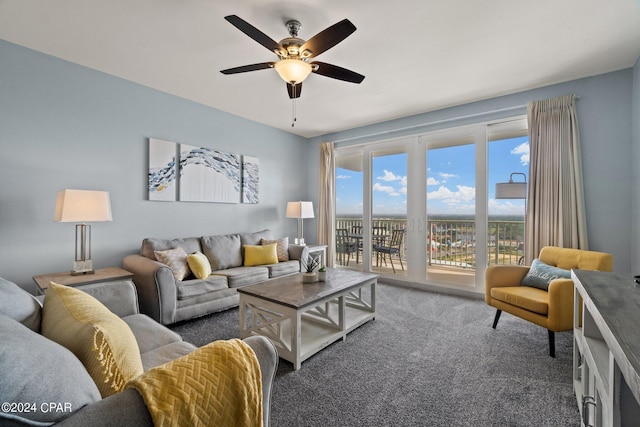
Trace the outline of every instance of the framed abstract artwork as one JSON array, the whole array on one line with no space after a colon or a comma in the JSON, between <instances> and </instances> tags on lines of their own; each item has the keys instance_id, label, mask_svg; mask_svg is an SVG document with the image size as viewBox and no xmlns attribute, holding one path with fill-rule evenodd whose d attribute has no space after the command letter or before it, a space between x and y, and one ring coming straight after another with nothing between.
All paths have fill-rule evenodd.
<instances>
[{"instance_id":1,"label":"framed abstract artwork","mask_svg":"<svg viewBox=\"0 0 640 427\"><path fill-rule=\"evenodd\" d=\"M242 203L257 204L259 201L259 158L244 155L242 158Z\"/></svg>"},{"instance_id":2,"label":"framed abstract artwork","mask_svg":"<svg viewBox=\"0 0 640 427\"><path fill-rule=\"evenodd\" d=\"M241 169L240 156L235 154L180 143L180 162L179 201L235 203L241 203Z\"/></svg>"},{"instance_id":3,"label":"framed abstract artwork","mask_svg":"<svg viewBox=\"0 0 640 427\"><path fill-rule=\"evenodd\" d=\"M156 201L176 201L176 196L177 186L176 182L177 178L177 166L176 162L177 150L177 144L173 142L150 138L149 143L148 191L149 200Z\"/></svg>"}]
</instances>

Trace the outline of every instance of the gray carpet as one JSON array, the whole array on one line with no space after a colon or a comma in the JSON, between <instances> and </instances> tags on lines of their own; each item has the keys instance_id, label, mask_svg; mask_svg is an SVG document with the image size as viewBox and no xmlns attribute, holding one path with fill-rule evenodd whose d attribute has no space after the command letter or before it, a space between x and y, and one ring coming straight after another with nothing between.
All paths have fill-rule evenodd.
<instances>
[{"instance_id":1,"label":"gray carpet","mask_svg":"<svg viewBox=\"0 0 640 427\"><path fill-rule=\"evenodd\" d=\"M579 426L579 414L572 386L572 332L556 333L556 359L548 356L547 331L504 312L495 331L491 327L495 310L482 301L380 284L377 292L378 312L376 319L351 332L345 341L337 342L305 361L299 371L293 371L291 363L281 359L273 391L272 427L313 426ZM184 339L197 345L238 336L238 308L172 326Z\"/></svg>"}]
</instances>

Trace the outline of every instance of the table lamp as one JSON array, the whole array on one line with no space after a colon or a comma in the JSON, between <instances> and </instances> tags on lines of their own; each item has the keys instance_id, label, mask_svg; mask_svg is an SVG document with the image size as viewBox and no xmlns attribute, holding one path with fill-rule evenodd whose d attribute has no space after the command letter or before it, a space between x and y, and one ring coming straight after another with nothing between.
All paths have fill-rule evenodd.
<instances>
[{"instance_id":1,"label":"table lamp","mask_svg":"<svg viewBox=\"0 0 640 427\"><path fill-rule=\"evenodd\" d=\"M286 215L287 218L294 218L298 219L298 227L297 231L298 237L295 239L294 244L305 245L304 237L303 232L303 218L314 218L313 204L309 201L298 201L296 202L288 202L287 206Z\"/></svg>"},{"instance_id":2,"label":"table lamp","mask_svg":"<svg viewBox=\"0 0 640 427\"><path fill-rule=\"evenodd\" d=\"M91 255L91 225L86 222L97 222L112 221L109 192L103 191L95 191L67 189L58 192L54 217L54 221L59 222L76 222L75 253L75 259L71 275L91 274L95 273L92 262Z\"/></svg>"}]
</instances>

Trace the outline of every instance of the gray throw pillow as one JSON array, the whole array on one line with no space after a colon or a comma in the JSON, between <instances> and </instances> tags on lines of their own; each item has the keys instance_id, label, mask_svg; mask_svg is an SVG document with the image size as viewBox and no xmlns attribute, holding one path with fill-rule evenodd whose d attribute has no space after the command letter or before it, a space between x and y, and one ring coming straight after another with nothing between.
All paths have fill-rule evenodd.
<instances>
[{"instance_id":1,"label":"gray throw pillow","mask_svg":"<svg viewBox=\"0 0 640 427\"><path fill-rule=\"evenodd\" d=\"M550 282L555 279L562 278L572 278L569 270L559 268L548 265L538 259L534 259L529 271L522 281L520 285L538 288L547 291Z\"/></svg>"},{"instance_id":2,"label":"gray throw pillow","mask_svg":"<svg viewBox=\"0 0 640 427\"><path fill-rule=\"evenodd\" d=\"M0 402L6 402L10 404L0 412L0 424L36 425L40 426L58 422L85 406L101 400L100 392L82 364L69 350L29 329L13 319L0 315L0 376L2 383L0 390Z\"/></svg>"},{"instance_id":3,"label":"gray throw pillow","mask_svg":"<svg viewBox=\"0 0 640 427\"><path fill-rule=\"evenodd\" d=\"M40 332L41 316L41 304L29 293L16 284L0 277L0 314L16 320L36 332Z\"/></svg>"},{"instance_id":4,"label":"gray throw pillow","mask_svg":"<svg viewBox=\"0 0 640 427\"><path fill-rule=\"evenodd\" d=\"M239 267L243 265L243 260L241 250L241 240L238 234L230 235L205 236L201 237L203 253L208 259L211 265L213 271L222 270L234 267Z\"/></svg>"}]
</instances>

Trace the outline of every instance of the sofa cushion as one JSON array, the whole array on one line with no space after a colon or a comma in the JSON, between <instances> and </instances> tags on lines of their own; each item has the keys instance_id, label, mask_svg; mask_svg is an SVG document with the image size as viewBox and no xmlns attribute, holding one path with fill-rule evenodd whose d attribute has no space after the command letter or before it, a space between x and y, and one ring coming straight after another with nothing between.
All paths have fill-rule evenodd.
<instances>
[{"instance_id":1,"label":"sofa cushion","mask_svg":"<svg viewBox=\"0 0 640 427\"><path fill-rule=\"evenodd\" d=\"M188 255L187 260L189 267L197 279L205 279L212 273L212 269L209 261L207 257L201 252L197 251Z\"/></svg>"},{"instance_id":2,"label":"sofa cushion","mask_svg":"<svg viewBox=\"0 0 640 427\"><path fill-rule=\"evenodd\" d=\"M203 236L201 239L203 252L209 260L213 271L242 266L243 262L241 250L241 242L239 234L232 234L231 235Z\"/></svg>"},{"instance_id":3,"label":"sofa cushion","mask_svg":"<svg viewBox=\"0 0 640 427\"><path fill-rule=\"evenodd\" d=\"M27 327L37 332L40 332L41 314L41 307L39 302L30 294L16 284L0 277L0 315L4 315L21 323Z\"/></svg>"},{"instance_id":4,"label":"sofa cushion","mask_svg":"<svg viewBox=\"0 0 640 427\"><path fill-rule=\"evenodd\" d=\"M129 326L137 341L139 349L142 354L171 343L179 341L183 341L181 337L173 331L158 323L146 315L142 314L137 314L123 317L122 320Z\"/></svg>"},{"instance_id":5,"label":"sofa cushion","mask_svg":"<svg viewBox=\"0 0 640 427\"><path fill-rule=\"evenodd\" d=\"M144 368L145 371L172 361L177 358L181 357L194 351L197 347L185 341L176 341L157 348L151 351L146 352L141 355Z\"/></svg>"},{"instance_id":6,"label":"sofa cushion","mask_svg":"<svg viewBox=\"0 0 640 427\"><path fill-rule=\"evenodd\" d=\"M262 239L268 240L272 240L273 238L271 230L266 229L257 232L247 233L240 233L240 237L242 245L259 245Z\"/></svg>"},{"instance_id":7,"label":"sofa cushion","mask_svg":"<svg viewBox=\"0 0 640 427\"><path fill-rule=\"evenodd\" d=\"M248 285L262 282L269 279L269 271L267 267L259 266L253 267L239 267L216 272L216 274L222 275L227 277L228 284L229 288L234 288Z\"/></svg>"},{"instance_id":8,"label":"sofa cushion","mask_svg":"<svg viewBox=\"0 0 640 427\"><path fill-rule=\"evenodd\" d=\"M52 283L47 290L43 308L42 331L43 335L71 350L82 363L98 387L103 398L123 390L127 381L143 372L139 349L136 339L128 325L121 319L110 311L95 298L77 289Z\"/></svg>"},{"instance_id":9,"label":"sofa cushion","mask_svg":"<svg viewBox=\"0 0 640 427\"><path fill-rule=\"evenodd\" d=\"M177 299L180 300L190 298L195 296L228 288L226 277L219 275L211 275L204 279L196 279L184 281L177 285Z\"/></svg>"},{"instance_id":10,"label":"sofa cushion","mask_svg":"<svg viewBox=\"0 0 640 427\"><path fill-rule=\"evenodd\" d=\"M521 282L521 286L526 286L538 288L547 291L551 281L560 278L571 278L571 271L548 265L538 259L534 259L528 272Z\"/></svg>"},{"instance_id":11,"label":"sofa cushion","mask_svg":"<svg viewBox=\"0 0 640 427\"><path fill-rule=\"evenodd\" d=\"M187 261L188 256L182 247L178 246L172 249L158 251L154 251L155 256L158 261L168 266L172 271L176 281L181 281L192 274Z\"/></svg>"},{"instance_id":12,"label":"sofa cushion","mask_svg":"<svg viewBox=\"0 0 640 427\"><path fill-rule=\"evenodd\" d=\"M285 262L281 262L277 264L268 265L267 267L269 270L269 277L272 278L281 276L289 274L292 274L300 272L300 265L299 261L295 260Z\"/></svg>"},{"instance_id":13,"label":"sofa cushion","mask_svg":"<svg viewBox=\"0 0 640 427\"><path fill-rule=\"evenodd\" d=\"M244 253L244 267L274 264L278 263L277 247L277 243L266 245L243 245Z\"/></svg>"},{"instance_id":14,"label":"sofa cushion","mask_svg":"<svg viewBox=\"0 0 640 427\"><path fill-rule=\"evenodd\" d=\"M17 408L0 411L0 425L14 424L37 425L44 425L62 420L83 407L101 400L100 392L80 361L66 348L40 335L13 319L0 315L0 374L2 385L0 389L0 401L24 405L28 410ZM63 406L49 411L49 402L60 402Z\"/></svg>"},{"instance_id":15,"label":"sofa cushion","mask_svg":"<svg viewBox=\"0 0 640 427\"><path fill-rule=\"evenodd\" d=\"M156 261L154 251L158 250L158 251L171 249L179 246L183 248L186 253L192 253L197 251L201 251L200 239L196 237L187 237L189 238L170 239L172 240L155 238L145 238L142 243L140 254L145 257Z\"/></svg>"},{"instance_id":16,"label":"sofa cushion","mask_svg":"<svg viewBox=\"0 0 640 427\"><path fill-rule=\"evenodd\" d=\"M278 261L281 262L289 261L289 250L288 252L289 241L288 236L280 239L274 240L261 239L260 245L267 245L275 243L277 244L277 251Z\"/></svg>"}]
</instances>

